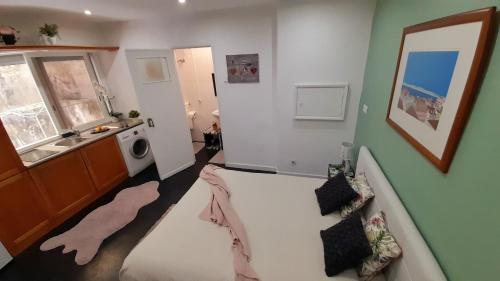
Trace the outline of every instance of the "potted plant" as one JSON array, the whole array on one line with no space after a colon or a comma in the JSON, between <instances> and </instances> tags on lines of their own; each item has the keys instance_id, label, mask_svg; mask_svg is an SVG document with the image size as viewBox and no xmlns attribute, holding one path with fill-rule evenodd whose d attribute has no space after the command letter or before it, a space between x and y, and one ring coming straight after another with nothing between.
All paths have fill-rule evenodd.
<instances>
[{"instance_id":1,"label":"potted plant","mask_svg":"<svg viewBox=\"0 0 500 281\"><path fill-rule=\"evenodd\" d=\"M48 24L46 23L38 29L43 43L49 45L55 45L57 41L57 37L59 37L58 26L57 24Z\"/></svg>"},{"instance_id":2,"label":"potted plant","mask_svg":"<svg viewBox=\"0 0 500 281\"><path fill-rule=\"evenodd\" d=\"M19 37L17 36L20 32L15 29L15 28L10 26L8 27L4 27L0 26L0 35L2 40L5 44L6 45L14 45L19 39Z\"/></svg>"},{"instance_id":3,"label":"potted plant","mask_svg":"<svg viewBox=\"0 0 500 281\"><path fill-rule=\"evenodd\" d=\"M133 118L131 119L138 118L140 116L140 112L136 110L131 110L129 113L129 118Z\"/></svg>"}]
</instances>

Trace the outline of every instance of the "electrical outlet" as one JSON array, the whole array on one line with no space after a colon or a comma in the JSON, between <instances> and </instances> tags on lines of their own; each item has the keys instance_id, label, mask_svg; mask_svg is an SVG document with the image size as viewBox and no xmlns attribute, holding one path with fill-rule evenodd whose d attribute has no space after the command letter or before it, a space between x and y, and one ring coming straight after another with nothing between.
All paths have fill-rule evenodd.
<instances>
[{"instance_id":1,"label":"electrical outlet","mask_svg":"<svg viewBox=\"0 0 500 281\"><path fill-rule=\"evenodd\" d=\"M362 109L364 114L367 114L368 112L368 105L364 104Z\"/></svg>"}]
</instances>

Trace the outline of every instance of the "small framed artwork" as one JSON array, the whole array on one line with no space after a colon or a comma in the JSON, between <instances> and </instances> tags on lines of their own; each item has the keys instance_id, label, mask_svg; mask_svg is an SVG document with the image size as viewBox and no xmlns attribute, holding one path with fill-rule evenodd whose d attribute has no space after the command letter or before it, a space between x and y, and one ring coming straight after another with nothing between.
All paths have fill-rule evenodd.
<instances>
[{"instance_id":1,"label":"small framed artwork","mask_svg":"<svg viewBox=\"0 0 500 281\"><path fill-rule=\"evenodd\" d=\"M170 73L168 65L167 57L148 57L146 58L137 58L137 61L141 77L144 84L171 81Z\"/></svg>"},{"instance_id":2,"label":"small framed artwork","mask_svg":"<svg viewBox=\"0 0 500 281\"><path fill-rule=\"evenodd\" d=\"M259 54L242 54L240 55L227 55L226 58L228 78L228 83L257 83L260 81L259 60Z\"/></svg>"},{"instance_id":3,"label":"small framed artwork","mask_svg":"<svg viewBox=\"0 0 500 281\"><path fill-rule=\"evenodd\" d=\"M347 82L343 82L341 83L331 83L327 84L317 83L301 83L295 85L296 89L295 120L315 120L336 121L340 121L344 120L346 104L348 96L349 86Z\"/></svg>"},{"instance_id":4,"label":"small framed artwork","mask_svg":"<svg viewBox=\"0 0 500 281\"><path fill-rule=\"evenodd\" d=\"M480 84L484 67L492 42L492 35L493 25L496 8L492 7L451 16L404 28L398 61L386 121L393 128L444 173L448 171L473 104L475 94Z\"/></svg>"}]
</instances>

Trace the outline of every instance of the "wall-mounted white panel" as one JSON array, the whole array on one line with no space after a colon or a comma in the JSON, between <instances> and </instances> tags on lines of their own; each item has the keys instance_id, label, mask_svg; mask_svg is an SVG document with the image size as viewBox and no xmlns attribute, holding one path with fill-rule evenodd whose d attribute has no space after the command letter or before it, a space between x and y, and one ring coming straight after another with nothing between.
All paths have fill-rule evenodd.
<instances>
[{"instance_id":1,"label":"wall-mounted white panel","mask_svg":"<svg viewBox=\"0 0 500 281\"><path fill-rule=\"evenodd\" d=\"M345 110L348 94L348 83L333 83L331 84L296 84L296 110L295 119L302 120L344 120Z\"/></svg>"}]
</instances>

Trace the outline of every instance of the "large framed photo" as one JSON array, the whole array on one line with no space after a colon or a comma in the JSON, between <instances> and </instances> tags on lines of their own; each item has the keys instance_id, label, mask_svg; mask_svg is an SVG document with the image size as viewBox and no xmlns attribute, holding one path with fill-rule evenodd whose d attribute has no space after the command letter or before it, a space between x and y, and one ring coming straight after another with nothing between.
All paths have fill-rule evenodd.
<instances>
[{"instance_id":1,"label":"large framed photo","mask_svg":"<svg viewBox=\"0 0 500 281\"><path fill-rule=\"evenodd\" d=\"M473 104L475 94L478 88L493 39L494 17L497 9L493 7L451 16L404 28L398 61L386 121L393 128L445 174L448 170Z\"/></svg>"}]
</instances>

